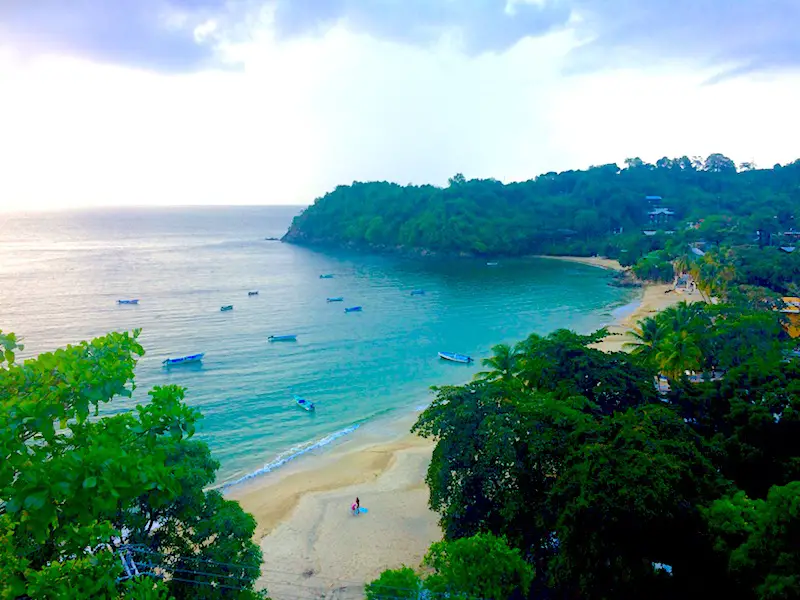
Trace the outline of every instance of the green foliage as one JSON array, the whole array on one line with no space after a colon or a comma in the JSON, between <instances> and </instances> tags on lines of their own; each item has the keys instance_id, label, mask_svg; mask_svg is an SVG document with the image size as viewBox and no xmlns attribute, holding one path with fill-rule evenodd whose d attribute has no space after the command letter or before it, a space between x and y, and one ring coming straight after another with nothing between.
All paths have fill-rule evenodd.
<instances>
[{"instance_id":1,"label":"green foliage","mask_svg":"<svg viewBox=\"0 0 800 600\"><path fill-rule=\"evenodd\" d=\"M425 579L424 585L427 590L454 599L463 598L504 599L525 598L534 577L533 568L523 560L519 550L509 547L505 539L488 534L478 534L472 537L434 543L425 557L424 564L435 571Z\"/></svg>"},{"instance_id":2,"label":"green foliage","mask_svg":"<svg viewBox=\"0 0 800 600\"><path fill-rule=\"evenodd\" d=\"M487 600L523 598L527 597L534 575L534 568L524 560L519 550L510 546L504 538L485 533L449 541L443 541L432 544L422 563L428 574L424 578L408 567L381 572L380 577L365 586L366 600L381 600L387 598L413 600L429 597L460 599L466 600L478 598Z\"/></svg>"},{"instance_id":3,"label":"green foliage","mask_svg":"<svg viewBox=\"0 0 800 600\"><path fill-rule=\"evenodd\" d=\"M173 598L220 598L223 591L214 587L193 585L195 578L209 583L214 577L187 574L186 560L218 561L242 565L234 574L240 587L250 591L261 561L260 550L251 540L256 524L237 504L223 499L218 492L204 490L213 480L217 465L205 444L191 439L200 414L183 403L184 390L176 386L155 387L150 393L150 401L129 412L91 419L89 414L118 396L131 396L136 358L144 354L135 332L111 334L16 364L11 356L0 369L0 453L6 458L0 465L0 496L4 501L5 514L0 518L0 581L9 598L27 594L32 597L113 598L121 591L121 561L111 550L124 544L136 544L166 575L175 574L165 587ZM211 574L231 573L205 562ZM13 336L4 336L7 352L15 343ZM135 593L144 594L145 583Z\"/></svg>"},{"instance_id":4,"label":"green foliage","mask_svg":"<svg viewBox=\"0 0 800 600\"><path fill-rule=\"evenodd\" d=\"M401 600L418 600L421 596L423 588L422 580L413 569L404 566L399 569L395 569L383 571L379 577L365 586L365 593L367 600L382 600L386 598Z\"/></svg>"},{"instance_id":5,"label":"green foliage","mask_svg":"<svg viewBox=\"0 0 800 600\"><path fill-rule=\"evenodd\" d=\"M653 564L669 564L683 580L701 577L703 567L695 563L697 548L703 546L701 520L696 507L716 498L720 487L713 464L705 455L702 443L669 408L654 405L615 414L576 432L552 497L558 516L556 528L560 548L552 563L552 574L557 585L564 589L574 588L585 598L632 597L648 597L663 584L663 574L655 570ZM691 587L680 581L671 581L674 588Z\"/></svg>"},{"instance_id":6,"label":"green foliage","mask_svg":"<svg viewBox=\"0 0 800 600\"><path fill-rule=\"evenodd\" d=\"M797 545L800 534L800 481L795 481L785 486L776 486L771 488L765 500L751 500L742 492L717 500L704 513L715 539L715 549L727 558L729 571L743 590L754 590L753 597L759 600L772 600L798 597L800 590L800 554Z\"/></svg>"},{"instance_id":7,"label":"green foliage","mask_svg":"<svg viewBox=\"0 0 800 600\"><path fill-rule=\"evenodd\" d=\"M630 158L622 170L615 164L598 166L582 171L543 174L529 181L504 185L494 179L468 180L460 173L450 179L447 187L399 185L385 182L359 183L339 187L322 197L296 218L285 240L301 243L346 246L368 245L377 249L427 250L452 254L606 254L631 265L651 252L671 248L670 257L686 253L686 244L702 238L716 245L736 246L752 243L757 229L769 233L771 246L781 245L782 233L790 228L800 205L800 160L786 166L759 170L747 168L737 173L733 161L719 153L704 159L662 158L654 165ZM654 208L644 197L655 194L663 197L663 204L676 214L668 223L651 224L647 213ZM668 279L667 256L656 265L648 265L660 279ZM686 230L685 222L705 219L698 230ZM656 228L657 236L643 236L642 229Z\"/></svg>"},{"instance_id":8,"label":"green foliage","mask_svg":"<svg viewBox=\"0 0 800 600\"><path fill-rule=\"evenodd\" d=\"M639 323L628 354L598 352L592 346L606 331L584 336L561 330L546 336L533 335L516 345L499 344L472 384L439 388L434 401L420 416L412 431L437 441L426 479L430 492L430 507L439 513L446 545L485 534L503 537L536 572L529 597L632 598L729 597L764 599L800 597L798 507L800 468L800 361L786 358L787 343L776 312L768 306L748 301L715 305L681 303ZM655 403L653 375L658 370L671 376L671 390ZM462 567L461 575L500 568L493 558L475 567ZM703 377L685 377L686 370L703 372ZM436 578L432 575L422 583L428 590ZM456 588L436 587L455 596Z\"/></svg>"}]
</instances>

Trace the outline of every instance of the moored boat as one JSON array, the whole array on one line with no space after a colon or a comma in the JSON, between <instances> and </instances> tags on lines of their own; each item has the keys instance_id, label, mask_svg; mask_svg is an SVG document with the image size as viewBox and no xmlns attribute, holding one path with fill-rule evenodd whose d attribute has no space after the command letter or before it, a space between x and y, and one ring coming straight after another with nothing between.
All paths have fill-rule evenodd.
<instances>
[{"instance_id":1,"label":"moored boat","mask_svg":"<svg viewBox=\"0 0 800 600\"><path fill-rule=\"evenodd\" d=\"M486 265L489 266L496 266L500 263L496 262L487 262Z\"/></svg>"},{"instance_id":2,"label":"moored boat","mask_svg":"<svg viewBox=\"0 0 800 600\"><path fill-rule=\"evenodd\" d=\"M167 358L161 363L165 366L172 366L185 364L192 363L196 363L202 361L205 353L200 353L177 358Z\"/></svg>"},{"instance_id":3,"label":"moored boat","mask_svg":"<svg viewBox=\"0 0 800 600\"><path fill-rule=\"evenodd\" d=\"M339 302L343 301L344 298L342 297L329 297L325 300L328 302Z\"/></svg>"},{"instance_id":4,"label":"moored boat","mask_svg":"<svg viewBox=\"0 0 800 600\"><path fill-rule=\"evenodd\" d=\"M135 305L139 303L139 299L118 299L116 303L122 305L124 304Z\"/></svg>"},{"instance_id":5,"label":"moored boat","mask_svg":"<svg viewBox=\"0 0 800 600\"><path fill-rule=\"evenodd\" d=\"M248 291L248 296L255 296L259 294L259 291L255 290L257 291Z\"/></svg>"},{"instance_id":6,"label":"moored boat","mask_svg":"<svg viewBox=\"0 0 800 600\"><path fill-rule=\"evenodd\" d=\"M285 334L283 335L272 335L267 338L269 342L295 341L297 338L297 334Z\"/></svg>"},{"instance_id":7,"label":"moored boat","mask_svg":"<svg viewBox=\"0 0 800 600\"><path fill-rule=\"evenodd\" d=\"M345 314L346 313L355 312L361 312L363 307L359 306L355 306L353 307L349 307L344 309Z\"/></svg>"},{"instance_id":8,"label":"moored boat","mask_svg":"<svg viewBox=\"0 0 800 600\"><path fill-rule=\"evenodd\" d=\"M233 305L224 305L226 306L221 306L220 311L224 312L225 311L229 311L233 310Z\"/></svg>"},{"instance_id":9,"label":"moored boat","mask_svg":"<svg viewBox=\"0 0 800 600\"><path fill-rule=\"evenodd\" d=\"M415 289L417 290L412 290L410 294L411 296L424 295L425 295L425 290L421 289Z\"/></svg>"},{"instance_id":10,"label":"moored boat","mask_svg":"<svg viewBox=\"0 0 800 600\"><path fill-rule=\"evenodd\" d=\"M468 364L474 361L472 358L466 355L449 352L438 352L438 356L442 359L450 361L464 364Z\"/></svg>"},{"instance_id":11,"label":"moored boat","mask_svg":"<svg viewBox=\"0 0 800 600\"><path fill-rule=\"evenodd\" d=\"M333 274L322 274L318 277L321 279L330 279L334 277Z\"/></svg>"},{"instance_id":12,"label":"moored boat","mask_svg":"<svg viewBox=\"0 0 800 600\"><path fill-rule=\"evenodd\" d=\"M302 408L307 411L314 411L315 407L314 403L298 395L294 395L293 397L296 404Z\"/></svg>"}]
</instances>

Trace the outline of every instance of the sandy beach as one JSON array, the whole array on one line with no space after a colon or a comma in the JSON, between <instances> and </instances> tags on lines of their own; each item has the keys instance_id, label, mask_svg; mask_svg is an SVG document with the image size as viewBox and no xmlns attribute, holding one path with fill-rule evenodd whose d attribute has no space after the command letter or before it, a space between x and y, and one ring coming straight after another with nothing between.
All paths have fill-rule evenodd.
<instances>
[{"instance_id":1,"label":"sandy beach","mask_svg":"<svg viewBox=\"0 0 800 600\"><path fill-rule=\"evenodd\" d=\"M395 422L388 428L359 436L333 449L229 490L225 496L240 501L245 510L253 514L258 524L256 535L265 554L260 585L266 587L274 600L296 600L300 598L363 598L363 585L375 578L385 569L419 565L430 544L441 537L437 515L428 508L428 490L424 480L434 444L407 433L417 415L409 415ZM609 327L610 335L595 346L606 351L620 350L629 338L627 332L641 319L682 301L699 301L699 294L687 295L674 292L670 284L643 286L641 301ZM598 257L552 257L556 260L572 261L618 271L624 270L617 261ZM357 495L368 512L357 516L351 514L349 507Z\"/></svg>"}]
</instances>

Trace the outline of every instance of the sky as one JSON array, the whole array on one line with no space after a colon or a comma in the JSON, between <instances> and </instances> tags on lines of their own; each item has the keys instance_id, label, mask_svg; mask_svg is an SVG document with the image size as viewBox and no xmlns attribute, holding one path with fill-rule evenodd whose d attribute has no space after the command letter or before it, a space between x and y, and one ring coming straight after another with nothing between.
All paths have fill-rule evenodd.
<instances>
[{"instance_id":1,"label":"sky","mask_svg":"<svg viewBox=\"0 0 800 600\"><path fill-rule=\"evenodd\" d=\"M0 210L42 210L97 206L203 204L307 204L339 184L375 180L444 185L453 174L510 181L528 180L543 172L585 168L637 156L652 162L663 156L706 155L717 152L764 167L799 159L800 39L794 31L800 15L798 0L113 0L0 0Z\"/></svg>"}]
</instances>

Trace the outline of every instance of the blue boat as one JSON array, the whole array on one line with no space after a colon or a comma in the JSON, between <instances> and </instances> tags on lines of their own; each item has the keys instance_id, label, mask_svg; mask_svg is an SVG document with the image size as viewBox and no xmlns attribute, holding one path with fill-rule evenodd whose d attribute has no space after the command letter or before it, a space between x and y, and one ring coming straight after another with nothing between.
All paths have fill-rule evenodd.
<instances>
[{"instance_id":1,"label":"blue boat","mask_svg":"<svg viewBox=\"0 0 800 600\"><path fill-rule=\"evenodd\" d=\"M339 302L343 301L344 298L342 297L329 297L326 299L328 303L333 302Z\"/></svg>"},{"instance_id":2,"label":"blue boat","mask_svg":"<svg viewBox=\"0 0 800 600\"><path fill-rule=\"evenodd\" d=\"M200 353L177 358L167 358L161 363L165 366L170 366L186 364L191 363L196 363L202 361L205 353Z\"/></svg>"},{"instance_id":3,"label":"blue boat","mask_svg":"<svg viewBox=\"0 0 800 600\"><path fill-rule=\"evenodd\" d=\"M139 303L139 299L118 299L116 304L125 305L136 305Z\"/></svg>"},{"instance_id":4,"label":"blue boat","mask_svg":"<svg viewBox=\"0 0 800 600\"><path fill-rule=\"evenodd\" d=\"M267 338L270 342L296 341L298 335L294 334L286 334L284 335L272 335Z\"/></svg>"},{"instance_id":5,"label":"blue boat","mask_svg":"<svg viewBox=\"0 0 800 600\"><path fill-rule=\"evenodd\" d=\"M225 305L220 308L220 311L224 312L233 310L233 305Z\"/></svg>"},{"instance_id":6,"label":"blue boat","mask_svg":"<svg viewBox=\"0 0 800 600\"><path fill-rule=\"evenodd\" d=\"M330 279L334 277L333 274L322 274L318 277L321 279Z\"/></svg>"},{"instance_id":7,"label":"blue boat","mask_svg":"<svg viewBox=\"0 0 800 600\"><path fill-rule=\"evenodd\" d=\"M257 291L250 291L248 292L248 296L255 296L259 294L259 291L255 290Z\"/></svg>"},{"instance_id":8,"label":"blue boat","mask_svg":"<svg viewBox=\"0 0 800 600\"><path fill-rule=\"evenodd\" d=\"M353 307L349 307L344 309L345 314L346 313L355 312L361 312L363 307L359 306L355 306Z\"/></svg>"},{"instance_id":9,"label":"blue boat","mask_svg":"<svg viewBox=\"0 0 800 600\"><path fill-rule=\"evenodd\" d=\"M416 289L418 290L412 290L410 294L411 296L424 295L425 295L425 290L421 289Z\"/></svg>"},{"instance_id":10,"label":"blue boat","mask_svg":"<svg viewBox=\"0 0 800 600\"><path fill-rule=\"evenodd\" d=\"M438 356L442 359L450 361L464 364L468 364L474 361L472 358L466 355L459 354L450 352L438 352Z\"/></svg>"},{"instance_id":11,"label":"blue boat","mask_svg":"<svg viewBox=\"0 0 800 600\"><path fill-rule=\"evenodd\" d=\"M314 403L309 401L302 397L295 394L293 397L296 404L302 408L307 411L314 411L315 407Z\"/></svg>"}]
</instances>

